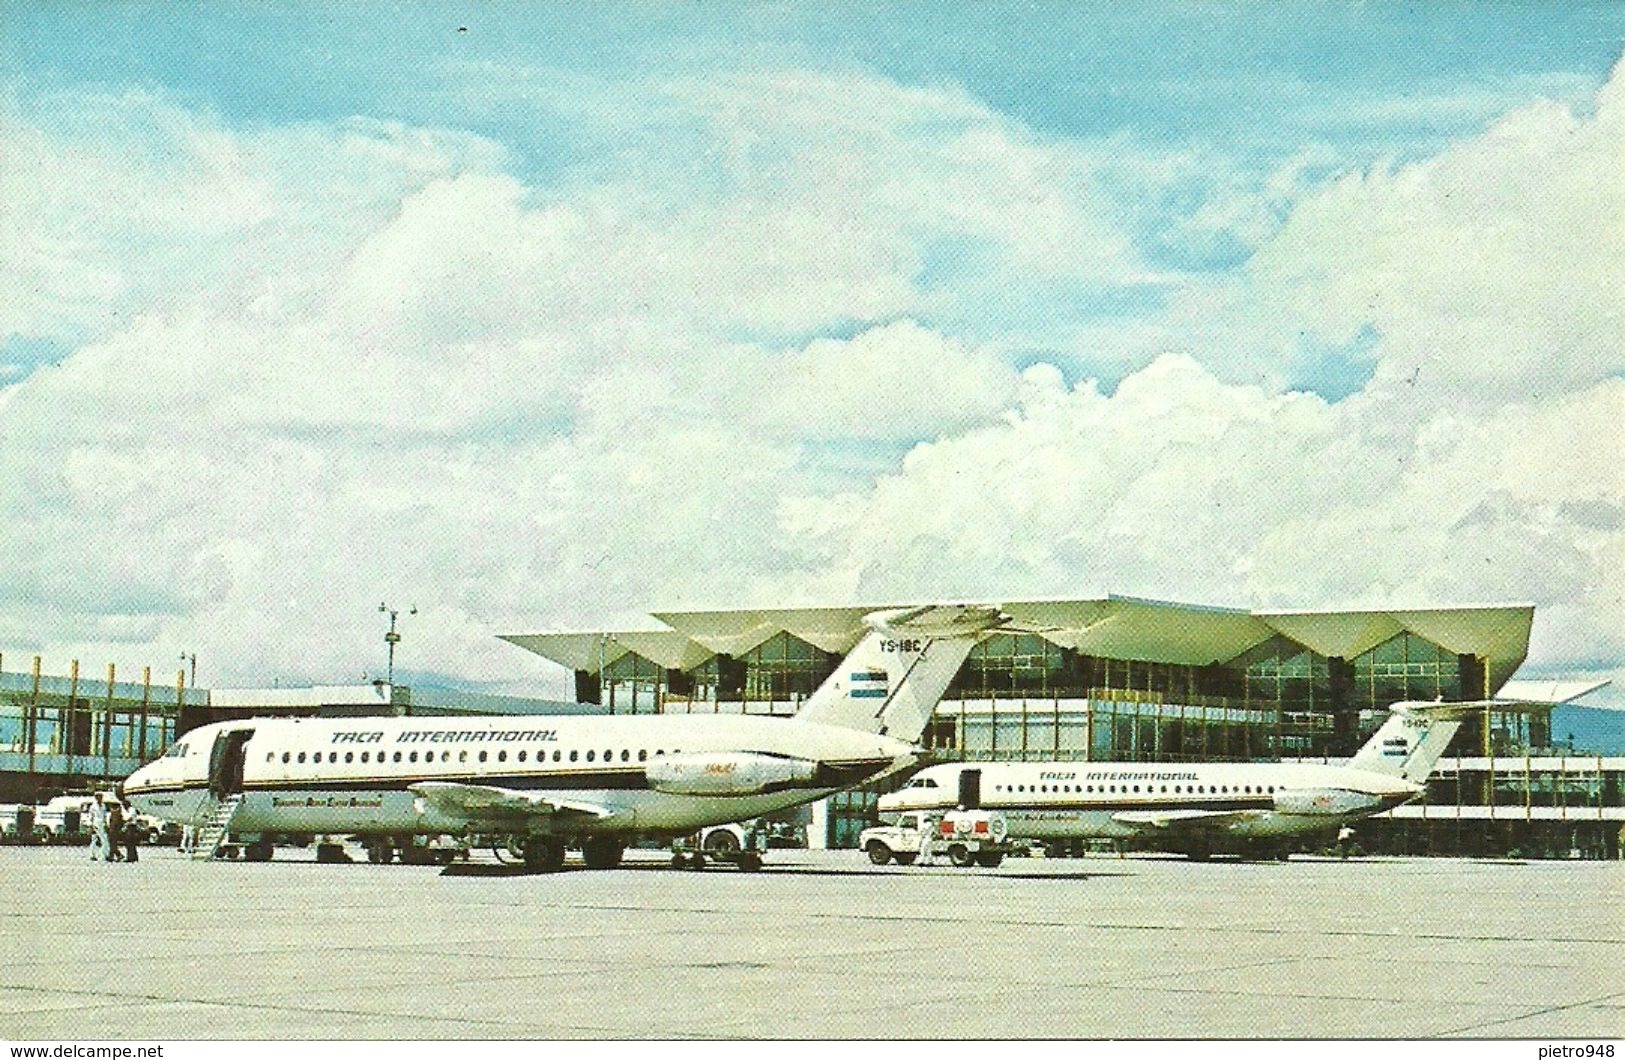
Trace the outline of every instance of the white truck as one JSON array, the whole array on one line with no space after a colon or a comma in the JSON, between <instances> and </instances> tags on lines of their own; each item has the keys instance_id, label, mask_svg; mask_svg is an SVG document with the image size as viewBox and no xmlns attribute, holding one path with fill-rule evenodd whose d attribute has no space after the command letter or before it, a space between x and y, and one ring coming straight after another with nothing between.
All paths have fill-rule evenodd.
<instances>
[{"instance_id":1,"label":"white truck","mask_svg":"<svg viewBox=\"0 0 1625 1060\"><path fill-rule=\"evenodd\" d=\"M1006 854L1018 848L1008 841L1008 826L1004 816L997 811L978 810L952 810L940 817L925 812L909 812L899 815L895 824L884 824L866 829L859 836L859 846L875 865L884 865L893 860L902 865L912 864L920 853L922 828L932 835L929 848L933 856L946 855L954 865L961 867L979 866L991 868L999 865Z\"/></svg>"},{"instance_id":2,"label":"white truck","mask_svg":"<svg viewBox=\"0 0 1625 1060\"><path fill-rule=\"evenodd\" d=\"M92 795L75 794L54 796L35 812L35 828L45 836L48 842L62 842L88 832L90 828Z\"/></svg>"}]
</instances>

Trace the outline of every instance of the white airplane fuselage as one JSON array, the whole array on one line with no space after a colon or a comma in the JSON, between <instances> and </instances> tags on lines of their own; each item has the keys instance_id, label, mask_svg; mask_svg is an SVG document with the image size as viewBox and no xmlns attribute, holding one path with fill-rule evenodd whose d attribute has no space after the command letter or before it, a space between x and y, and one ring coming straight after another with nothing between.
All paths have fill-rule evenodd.
<instances>
[{"instance_id":1,"label":"white airplane fuselage","mask_svg":"<svg viewBox=\"0 0 1625 1060\"><path fill-rule=\"evenodd\" d=\"M971 763L933 766L917 773L908 786L879 800L881 812L946 809L958 805L960 770L980 770L980 806L1003 813L1013 837L1044 840L1118 838L1206 833L1239 839L1281 838L1325 830L1406 803L1421 794L1420 785L1398 777L1329 765L1278 763L1043 763Z\"/></svg>"},{"instance_id":2,"label":"white airplane fuselage","mask_svg":"<svg viewBox=\"0 0 1625 1060\"><path fill-rule=\"evenodd\" d=\"M673 835L771 813L906 767L917 759L911 743L873 733L788 719L731 715L655 715L651 716L534 716L317 719L256 719L203 726L185 735L166 755L132 774L123 791L141 812L180 823L194 821L211 796L242 793L231 829L247 833L386 835L460 833L494 826L449 812L408 787L428 783L500 789L591 808L593 812L514 817L512 830L555 834ZM239 743L240 774L221 782L216 739Z\"/></svg>"}]
</instances>

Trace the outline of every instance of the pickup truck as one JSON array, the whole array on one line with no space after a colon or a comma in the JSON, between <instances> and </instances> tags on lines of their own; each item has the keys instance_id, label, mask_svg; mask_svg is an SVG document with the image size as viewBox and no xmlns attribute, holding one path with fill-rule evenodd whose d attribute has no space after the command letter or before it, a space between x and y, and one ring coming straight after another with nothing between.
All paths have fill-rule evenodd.
<instances>
[{"instance_id":1,"label":"pickup truck","mask_svg":"<svg viewBox=\"0 0 1625 1060\"><path fill-rule=\"evenodd\" d=\"M859 836L859 846L875 865L884 865L893 860L902 865L913 864L920 850L922 828L931 831L930 849L933 856L946 854L953 864L960 867L978 866L991 868L999 865L1005 855L1017 848L1007 841L1008 827L1003 815L993 811L977 810L955 810L945 814L939 819L928 813L912 812L900 814L895 824L883 824L864 830Z\"/></svg>"}]
</instances>

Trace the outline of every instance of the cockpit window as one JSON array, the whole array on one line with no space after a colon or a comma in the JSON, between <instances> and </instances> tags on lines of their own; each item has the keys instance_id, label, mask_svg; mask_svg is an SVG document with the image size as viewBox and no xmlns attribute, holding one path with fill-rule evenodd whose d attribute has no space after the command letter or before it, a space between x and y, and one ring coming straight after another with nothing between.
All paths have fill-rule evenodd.
<instances>
[{"instance_id":1,"label":"cockpit window","mask_svg":"<svg viewBox=\"0 0 1625 1060\"><path fill-rule=\"evenodd\" d=\"M187 752L187 746L185 742L177 742L165 753L164 757L184 757Z\"/></svg>"}]
</instances>

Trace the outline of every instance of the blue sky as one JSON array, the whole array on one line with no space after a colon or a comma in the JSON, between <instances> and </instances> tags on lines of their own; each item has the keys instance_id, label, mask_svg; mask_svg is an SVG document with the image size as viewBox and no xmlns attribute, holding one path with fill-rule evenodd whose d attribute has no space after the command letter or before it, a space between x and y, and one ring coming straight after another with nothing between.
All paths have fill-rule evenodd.
<instances>
[{"instance_id":1,"label":"blue sky","mask_svg":"<svg viewBox=\"0 0 1625 1060\"><path fill-rule=\"evenodd\" d=\"M469 6L6 4L0 40L0 239L0 497L18 516L0 527L7 649L144 659L182 643L219 662L218 679L330 679L372 665L374 597L409 592L422 607L422 672L462 679L538 679L492 632L625 622L654 609L971 594L1065 596L1101 591L1269 608L1532 600L1540 608L1531 660L1545 668L1612 672L1625 658L1625 484L1617 470L1625 340L1618 293L1625 206L1618 191L1625 11L1619 4L1133 4Z\"/></svg>"}]
</instances>

